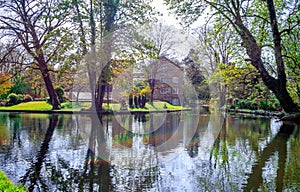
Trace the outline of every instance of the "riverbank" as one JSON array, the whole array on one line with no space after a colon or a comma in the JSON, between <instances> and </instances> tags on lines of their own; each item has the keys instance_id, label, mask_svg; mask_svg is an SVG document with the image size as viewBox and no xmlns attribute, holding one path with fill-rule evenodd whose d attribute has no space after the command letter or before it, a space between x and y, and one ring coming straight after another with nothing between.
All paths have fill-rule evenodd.
<instances>
[{"instance_id":1,"label":"riverbank","mask_svg":"<svg viewBox=\"0 0 300 192\"><path fill-rule=\"evenodd\" d=\"M230 113L237 113L253 115L259 116L263 116L274 117L281 118L287 115L289 115L283 111L274 111L258 110L241 109L225 109L227 110L222 110Z\"/></svg>"},{"instance_id":2,"label":"riverbank","mask_svg":"<svg viewBox=\"0 0 300 192\"><path fill-rule=\"evenodd\" d=\"M300 123L300 113L287 113L283 111L275 111L257 110L239 109L227 109L222 111L226 111L228 113L242 114L246 114L252 116L260 116L269 117L273 117L277 118L282 121L286 121L291 122Z\"/></svg>"},{"instance_id":3,"label":"riverbank","mask_svg":"<svg viewBox=\"0 0 300 192\"><path fill-rule=\"evenodd\" d=\"M27 191L26 187L19 185L14 185L12 181L10 181L4 173L4 172L0 170L0 191L9 192L27 192L28 190Z\"/></svg>"},{"instance_id":4,"label":"riverbank","mask_svg":"<svg viewBox=\"0 0 300 192\"><path fill-rule=\"evenodd\" d=\"M16 112L39 113L49 113L72 114L88 114L95 113L95 111L90 110L91 104L90 102L74 103L71 102L63 103L60 110L52 110L52 106L44 101L34 101L30 102L22 103L12 106L0 106L0 112ZM104 104L103 106L103 110L102 114L124 114L128 113L132 114L137 113L156 113L182 111L188 111L192 109L180 106L172 105L166 102L157 101L152 104L147 103L145 108L132 108L126 107L125 109L121 109L121 104L108 104L110 105Z\"/></svg>"}]
</instances>

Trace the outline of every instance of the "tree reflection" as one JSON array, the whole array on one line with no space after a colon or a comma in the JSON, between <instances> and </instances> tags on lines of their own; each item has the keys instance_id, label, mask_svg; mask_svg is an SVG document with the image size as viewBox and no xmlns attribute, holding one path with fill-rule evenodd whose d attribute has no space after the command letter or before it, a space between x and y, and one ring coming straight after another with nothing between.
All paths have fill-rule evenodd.
<instances>
[{"instance_id":1,"label":"tree reflection","mask_svg":"<svg viewBox=\"0 0 300 192\"><path fill-rule=\"evenodd\" d=\"M287 140L288 142L290 136L293 132L295 127L293 125L285 124L285 123L281 126L280 130L274 138L263 150L259 157L257 162L252 168L252 169L251 173L243 190L246 191L257 191L259 188L263 183L262 172L267 160L277 151L278 153L278 165L276 183L276 191L282 191L283 189L283 180L285 172L285 167L287 155Z\"/></svg>"},{"instance_id":2,"label":"tree reflection","mask_svg":"<svg viewBox=\"0 0 300 192\"><path fill-rule=\"evenodd\" d=\"M198 152L200 140L200 136L205 132L208 126L209 120L210 119L208 115L201 115L199 116L198 125L195 134L193 136L191 141L186 148L188 148L187 149L189 156L193 158L198 156Z\"/></svg>"},{"instance_id":3,"label":"tree reflection","mask_svg":"<svg viewBox=\"0 0 300 192\"><path fill-rule=\"evenodd\" d=\"M26 181L29 181L30 184L28 188L29 191L33 191L35 187L39 187L36 185L38 181L41 181L40 174L44 160L49 148L49 143L51 140L53 133L58 121L58 116L56 115L52 115L50 118L49 125L43 141L39 151L35 162L29 168L26 173L22 178L21 181L22 183L26 183ZM44 185L43 185L41 186L46 186Z\"/></svg>"},{"instance_id":4,"label":"tree reflection","mask_svg":"<svg viewBox=\"0 0 300 192\"><path fill-rule=\"evenodd\" d=\"M112 191L113 187L110 175L111 169L111 165L109 161L109 158L107 142L105 127L103 125L103 116L100 114L92 114L91 117L92 124L92 128L89 141L89 148L87 154L87 158L85 162L85 166L89 173L87 178L89 179L89 191L94 191L94 184L98 184L98 191ZM83 174L86 174L86 169Z\"/></svg>"},{"instance_id":5,"label":"tree reflection","mask_svg":"<svg viewBox=\"0 0 300 192\"><path fill-rule=\"evenodd\" d=\"M186 189L191 190L196 189L200 191L254 191L267 189L281 191L299 188L299 167L300 139L293 126L277 123L270 119L237 118L227 117L225 121L218 116L208 115L201 115L198 122L193 121L194 116L182 115L178 113L160 114L144 114L136 115L122 114L113 116L91 115L56 115L26 114L18 115L14 114L9 117L8 113L0 117L1 167L11 178L22 176L21 181L27 184L30 191L140 191L153 190L162 191ZM184 145L184 140L194 133L192 141L186 147L186 151L180 154L175 150ZM197 130L191 131L193 124L198 124ZM271 187L269 181L275 183ZM278 157L278 167L274 168L277 164ZM295 137L290 137L291 133Z\"/></svg>"}]
</instances>

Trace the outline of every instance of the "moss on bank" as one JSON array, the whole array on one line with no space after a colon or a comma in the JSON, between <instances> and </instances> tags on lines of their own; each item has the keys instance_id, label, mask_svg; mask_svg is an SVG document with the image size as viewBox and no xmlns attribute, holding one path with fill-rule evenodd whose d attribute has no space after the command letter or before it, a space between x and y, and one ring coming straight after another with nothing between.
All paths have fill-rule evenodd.
<instances>
[{"instance_id":1,"label":"moss on bank","mask_svg":"<svg viewBox=\"0 0 300 192\"><path fill-rule=\"evenodd\" d=\"M28 191L25 186L19 185L14 185L12 181L11 182L1 170L0 173L0 191L9 192L26 192Z\"/></svg>"}]
</instances>

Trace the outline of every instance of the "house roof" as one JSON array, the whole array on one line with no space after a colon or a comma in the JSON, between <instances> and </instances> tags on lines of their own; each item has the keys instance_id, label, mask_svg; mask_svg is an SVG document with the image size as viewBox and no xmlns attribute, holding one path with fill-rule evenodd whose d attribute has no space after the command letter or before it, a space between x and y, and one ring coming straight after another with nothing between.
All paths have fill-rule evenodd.
<instances>
[{"instance_id":1,"label":"house roof","mask_svg":"<svg viewBox=\"0 0 300 192\"><path fill-rule=\"evenodd\" d=\"M165 56L159 56L158 59L161 60L169 62L171 64L172 64L176 67L183 71L183 69L177 64Z\"/></svg>"}]
</instances>

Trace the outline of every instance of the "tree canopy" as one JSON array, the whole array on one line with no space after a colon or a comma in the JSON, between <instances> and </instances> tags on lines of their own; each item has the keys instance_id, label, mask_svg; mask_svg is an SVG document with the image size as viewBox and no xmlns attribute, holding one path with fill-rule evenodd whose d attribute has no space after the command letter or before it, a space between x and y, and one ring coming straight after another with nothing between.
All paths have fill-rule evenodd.
<instances>
[{"instance_id":1,"label":"tree canopy","mask_svg":"<svg viewBox=\"0 0 300 192\"><path fill-rule=\"evenodd\" d=\"M276 1L270 0L263 1L257 0L253 1L247 0L248 1L238 0L231 1L215 0L195 0L197 1L185 0L181 1L177 0L170 1L164 0L176 14L183 19L183 23L190 25L198 20L202 16L206 14L207 22L210 22L220 29L226 30L231 27L239 37L241 42L240 47L244 48L248 56L245 60L248 60L259 72L265 85L275 94L285 111L289 112L298 111L297 106L291 97L287 89L287 76L286 71L288 60L295 60L295 57L288 53L284 47L288 47L287 35L297 33L299 30L300 19L298 18L300 7L297 0L288 2L277 0ZM299 44L295 48L299 50Z\"/></svg>"}]
</instances>

